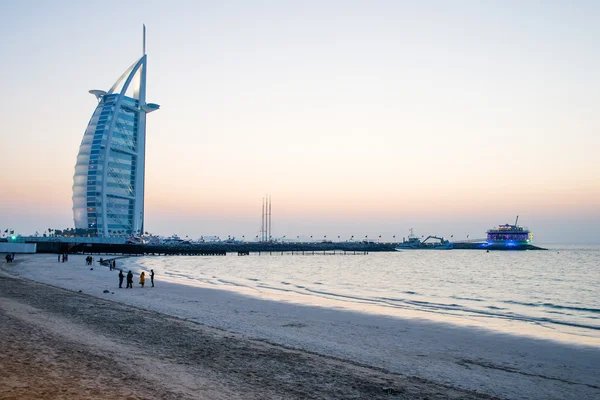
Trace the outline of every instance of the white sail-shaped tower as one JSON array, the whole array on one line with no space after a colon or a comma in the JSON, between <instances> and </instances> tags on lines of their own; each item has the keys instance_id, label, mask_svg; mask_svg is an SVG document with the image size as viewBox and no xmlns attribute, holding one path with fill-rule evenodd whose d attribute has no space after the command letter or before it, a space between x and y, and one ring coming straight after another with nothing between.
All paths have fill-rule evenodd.
<instances>
[{"instance_id":1,"label":"white sail-shaped tower","mask_svg":"<svg viewBox=\"0 0 600 400\"><path fill-rule=\"evenodd\" d=\"M75 229L86 229L88 233L99 236L141 234L144 230L144 186L146 123L146 114L158 109L158 105L146 102L146 84L147 56L145 52L145 33L144 36L144 55L128 68L108 91L93 90L89 92L97 97L98 104L91 118L83 137L77 158L73 184L73 209Z\"/></svg>"}]
</instances>

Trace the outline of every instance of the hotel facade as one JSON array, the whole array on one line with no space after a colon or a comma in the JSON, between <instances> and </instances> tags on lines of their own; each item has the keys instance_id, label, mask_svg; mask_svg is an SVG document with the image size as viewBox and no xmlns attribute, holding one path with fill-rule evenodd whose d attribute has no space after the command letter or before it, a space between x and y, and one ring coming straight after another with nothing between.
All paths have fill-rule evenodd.
<instances>
[{"instance_id":1,"label":"hotel facade","mask_svg":"<svg viewBox=\"0 0 600 400\"><path fill-rule=\"evenodd\" d=\"M127 69L108 91L98 90L90 90L98 102L83 136L76 162L73 183L73 211L75 228L86 230L88 234L103 237L117 235L140 234L144 232L144 184L146 129L146 114L159 109L158 105L146 102L146 83L147 57L144 44L144 55Z\"/></svg>"}]
</instances>

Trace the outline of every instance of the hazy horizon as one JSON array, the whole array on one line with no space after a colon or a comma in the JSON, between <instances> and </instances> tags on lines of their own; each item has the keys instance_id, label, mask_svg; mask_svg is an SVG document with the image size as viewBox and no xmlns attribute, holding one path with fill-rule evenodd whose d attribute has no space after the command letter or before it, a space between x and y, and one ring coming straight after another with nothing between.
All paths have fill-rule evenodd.
<instances>
[{"instance_id":1,"label":"hazy horizon","mask_svg":"<svg viewBox=\"0 0 600 400\"><path fill-rule=\"evenodd\" d=\"M479 238L494 225L518 222L534 231L534 243L600 243L600 115L596 110L600 100L600 50L598 46L600 3L590 1L565 2L470 1L444 2L338 1L276 2L144 2L144 7L107 0L99 7L91 3L0 0L0 51L4 55L0 105L4 167L0 183L4 193L0 202L0 228L26 234L73 227L71 199L74 167L82 136L97 102L88 89L108 89L142 53L142 22L147 25L148 101L160 104L162 109L148 116L146 163L145 230L157 234L196 237L211 235L254 238L260 229L261 201L266 194L273 196L273 236L362 237L402 238L413 227L416 234Z\"/></svg>"}]
</instances>

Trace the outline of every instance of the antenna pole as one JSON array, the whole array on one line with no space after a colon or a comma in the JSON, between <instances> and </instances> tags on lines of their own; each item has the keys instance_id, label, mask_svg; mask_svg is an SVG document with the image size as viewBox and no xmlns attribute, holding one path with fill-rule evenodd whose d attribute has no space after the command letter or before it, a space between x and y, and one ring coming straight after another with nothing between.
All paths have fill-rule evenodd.
<instances>
[{"instance_id":1,"label":"antenna pole","mask_svg":"<svg viewBox=\"0 0 600 400\"><path fill-rule=\"evenodd\" d=\"M146 28L144 23L143 25L143 55L147 54L146 53Z\"/></svg>"},{"instance_id":2,"label":"antenna pole","mask_svg":"<svg viewBox=\"0 0 600 400\"><path fill-rule=\"evenodd\" d=\"M261 224L261 243L262 241L263 243L265 234L264 236L265 214L265 198L263 197L262 201L262 205Z\"/></svg>"},{"instance_id":3,"label":"antenna pole","mask_svg":"<svg viewBox=\"0 0 600 400\"><path fill-rule=\"evenodd\" d=\"M271 230L271 224L272 220L271 211L271 197L269 194L269 209L268 213L269 217L268 231L269 238L267 239L271 240L272 233Z\"/></svg>"},{"instance_id":4,"label":"antenna pole","mask_svg":"<svg viewBox=\"0 0 600 400\"><path fill-rule=\"evenodd\" d=\"M515 226L517 226L519 216L517 215L515 223Z\"/></svg>"}]
</instances>

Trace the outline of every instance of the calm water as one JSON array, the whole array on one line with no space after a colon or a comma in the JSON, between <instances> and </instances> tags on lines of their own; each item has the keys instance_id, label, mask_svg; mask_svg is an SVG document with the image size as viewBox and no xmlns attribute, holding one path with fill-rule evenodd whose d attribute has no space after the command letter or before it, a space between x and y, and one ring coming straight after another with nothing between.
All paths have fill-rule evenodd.
<instances>
[{"instance_id":1,"label":"calm water","mask_svg":"<svg viewBox=\"0 0 600 400\"><path fill-rule=\"evenodd\" d=\"M600 339L600 246L551 246L549 251L508 252L459 251L408 251L393 253L374 253L359 256L275 255L254 255L242 257L232 254L225 257L147 257L124 260L121 264L124 268L154 269L158 277L189 284L200 284L252 293L263 298L273 298L311 304L327 303L350 309L373 311L381 314L418 316L426 318L455 320L495 329L545 336L561 335L577 342L577 338Z\"/></svg>"}]
</instances>

